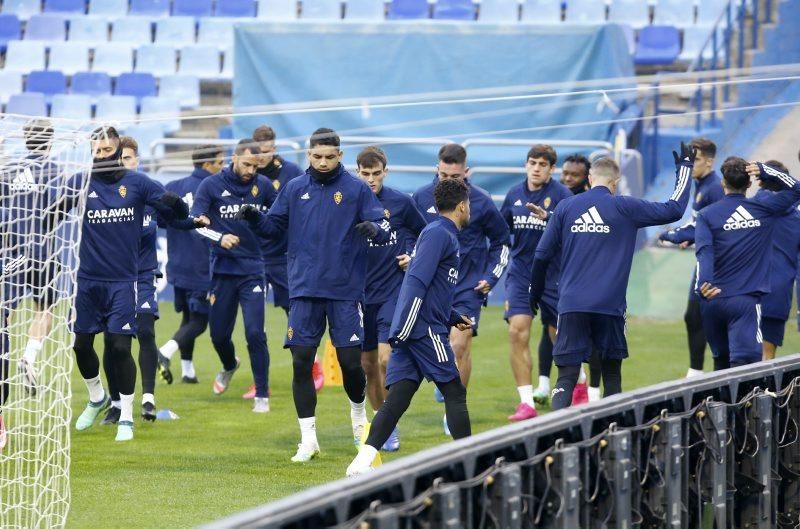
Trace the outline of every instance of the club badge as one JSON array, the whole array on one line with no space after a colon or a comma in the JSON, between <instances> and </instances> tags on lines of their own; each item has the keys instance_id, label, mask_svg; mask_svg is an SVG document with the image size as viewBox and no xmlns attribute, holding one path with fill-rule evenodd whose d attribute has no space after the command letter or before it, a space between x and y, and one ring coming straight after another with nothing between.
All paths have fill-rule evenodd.
<instances>
[{"instance_id":1,"label":"club badge","mask_svg":"<svg viewBox=\"0 0 800 529\"><path fill-rule=\"evenodd\" d=\"M251 189L251 194L254 198L255 197L258 195L259 190L257 186L255 184Z\"/></svg>"},{"instance_id":2,"label":"club badge","mask_svg":"<svg viewBox=\"0 0 800 529\"><path fill-rule=\"evenodd\" d=\"M334 200L337 205L341 203L342 202L343 196L341 192L339 191L337 191L334 195Z\"/></svg>"},{"instance_id":3,"label":"club badge","mask_svg":"<svg viewBox=\"0 0 800 529\"><path fill-rule=\"evenodd\" d=\"M127 194L127 190L126 186L122 185L121 185L118 190L119 194L122 198L125 198Z\"/></svg>"}]
</instances>

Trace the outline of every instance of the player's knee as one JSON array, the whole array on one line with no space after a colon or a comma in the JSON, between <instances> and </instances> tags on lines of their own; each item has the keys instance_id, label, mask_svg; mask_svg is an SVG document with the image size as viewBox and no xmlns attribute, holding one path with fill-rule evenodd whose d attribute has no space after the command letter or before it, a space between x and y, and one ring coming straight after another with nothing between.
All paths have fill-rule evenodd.
<instances>
[{"instance_id":1,"label":"player's knee","mask_svg":"<svg viewBox=\"0 0 800 529\"><path fill-rule=\"evenodd\" d=\"M379 361L377 353L372 351L362 353L361 358L361 364L365 374L369 377L377 373L379 365Z\"/></svg>"},{"instance_id":2,"label":"player's knee","mask_svg":"<svg viewBox=\"0 0 800 529\"><path fill-rule=\"evenodd\" d=\"M509 337L512 343L517 344L522 344L527 345L529 341L530 335L530 330L519 324L515 322L509 324Z\"/></svg>"},{"instance_id":3,"label":"player's knee","mask_svg":"<svg viewBox=\"0 0 800 529\"><path fill-rule=\"evenodd\" d=\"M295 380L299 377L307 378L311 378L311 372L313 364L315 351L314 348L300 347L291 347L292 355L292 363Z\"/></svg>"},{"instance_id":4,"label":"player's knee","mask_svg":"<svg viewBox=\"0 0 800 529\"><path fill-rule=\"evenodd\" d=\"M445 399L446 402L457 403L466 402L467 393L466 388L461 381L460 378L456 378L446 383L437 383L437 386Z\"/></svg>"},{"instance_id":5,"label":"player's knee","mask_svg":"<svg viewBox=\"0 0 800 529\"><path fill-rule=\"evenodd\" d=\"M247 343L250 344L266 343L266 335L263 329L252 329L245 332L245 338Z\"/></svg>"},{"instance_id":6,"label":"player's knee","mask_svg":"<svg viewBox=\"0 0 800 529\"><path fill-rule=\"evenodd\" d=\"M121 335L111 334L108 339L108 345L110 353L116 358L124 358L131 355L131 337L127 335Z\"/></svg>"},{"instance_id":7,"label":"player's knee","mask_svg":"<svg viewBox=\"0 0 800 529\"><path fill-rule=\"evenodd\" d=\"M338 360L343 371L363 371L361 360L361 355L355 351L347 350L341 352L337 351Z\"/></svg>"}]
</instances>

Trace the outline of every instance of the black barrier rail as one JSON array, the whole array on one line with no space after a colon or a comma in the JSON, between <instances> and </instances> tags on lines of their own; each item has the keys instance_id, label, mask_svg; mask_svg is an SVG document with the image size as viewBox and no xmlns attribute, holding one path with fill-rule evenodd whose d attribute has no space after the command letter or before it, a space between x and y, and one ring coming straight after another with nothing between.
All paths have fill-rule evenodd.
<instances>
[{"instance_id":1,"label":"black barrier rail","mask_svg":"<svg viewBox=\"0 0 800 529\"><path fill-rule=\"evenodd\" d=\"M800 527L800 354L687 379L663 383L489 431L396 460L367 475L338 480L204 526L210 529L233 528L306 529L334 527L343 529L492 528L598 529L613 528L736 528L755 529Z\"/></svg>"}]
</instances>

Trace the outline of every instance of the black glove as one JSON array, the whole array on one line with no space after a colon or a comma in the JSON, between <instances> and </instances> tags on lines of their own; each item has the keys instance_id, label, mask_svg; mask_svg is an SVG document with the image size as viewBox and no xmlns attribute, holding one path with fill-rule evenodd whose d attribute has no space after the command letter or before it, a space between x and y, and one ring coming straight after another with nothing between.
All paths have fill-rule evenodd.
<instances>
[{"instance_id":1,"label":"black glove","mask_svg":"<svg viewBox=\"0 0 800 529\"><path fill-rule=\"evenodd\" d=\"M378 229L374 222L369 221L365 221L356 225L355 228L356 230L361 236L369 239L375 237L378 233Z\"/></svg>"},{"instance_id":2,"label":"black glove","mask_svg":"<svg viewBox=\"0 0 800 529\"><path fill-rule=\"evenodd\" d=\"M693 167L695 161L696 155L696 151L693 147L685 145L682 141L681 143L680 150L680 156L676 151L672 151L673 156L676 169L682 166L687 167Z\"/></svg>"},{"instance_id":3,"label":"black glove","mask_svg":"<svg viewBox=\"0 0 800 529\"><path fill-rule=\"evenodd\" d=\"M168 191L162 195L159 201L174 212L176 219L180 220L188 218L189 210L188 206L176 193Z\"/></svg>"},{"instance_id":4,"label":"black glove","mask_svg":"<svg viewBox=\"0 0 800 529\"><path fill-rule=\"evenodd\" d=\"M253 221L258 219L260 215L259 209L255 206L250 204L243 204L240 208L235 215L235 220L245 220L249 222Z\"/></svg>"}]
</instances>

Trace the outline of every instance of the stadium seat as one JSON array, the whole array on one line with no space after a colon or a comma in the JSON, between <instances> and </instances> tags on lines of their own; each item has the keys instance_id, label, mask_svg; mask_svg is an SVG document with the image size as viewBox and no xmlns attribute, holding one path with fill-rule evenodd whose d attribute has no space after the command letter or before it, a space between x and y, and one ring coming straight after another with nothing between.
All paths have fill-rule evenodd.
<instances>
[{"instance_id":1,"label":"stadium seat","mask_svg":"<svg viewBox=\"0 0 800 529\"><path fill-rule=\"evenodd\" d=\"M391 0L389 5L388 18L391 19L425 19L429 18L429 5L428 0Z\"/></svg>"},{"instance_id":2,"label":"stadium seat","mask_svg":"<svg viewBox=\"0 0 800 529\"><path fill-rule=\"evenodd\" d=\"M234 39L234 25L231 20L211 17L200 18L197 42L199 44L216 46L220 49L228 49L233 47Z\"/></svg>"},{"instance_id":3,"label":"stadium seat","mask_svg":"<svg viewBox=\"0 0 800 529\"><path fill-rule=\"evenodd\" d=\"M169 18L161 19L156 22L155 43L162 44L172 44L177 46L195 43L195 21L193 17L175 16Z\"/></svg>"},{"instance_id":4,"label":"stadium seat","mask_svg":"<svg viewBox=\"0 0 800 529\"><path fill-rule=\"evenodd\" d=\"M0 52L5 52L9 41L21 39L21 26L20 21L17 15L12 13L2 13L0 16Z\"/></svg>"},{"instance_id":5,"label":"stadium seat","mask_svg":"<svg viewBox=\"0 0 800 529\"><path fill-rule=\"evenodd\" d=\"M98 98L97 102L95 118L97 121L108 122L121 122L119 129L124 129L128 126L134 124L137 116L137 101L134 96L124 95L105 95Z\"/></svg>"},{"instance_id":6,"label":"stadium seat","mask_svg":"<svg viewBox=\"0 0 800 529\"><path fill-rule=\"evenodd\" d=\"M609 7L609 15L608 20L612 22L629 24L635 28L644 27L650 23L650 3L642 0L612 0Z\"/></svg>"},{"instance_id":7,"label":"stadium seat","mask_svg":"<svg viewBox=\"0 0 800 529\"><path fill-rule=\"evenodd\" d=\"M96 72L104 72L111 76L116 77L123 73L128 73L133 71L133 45L126 43L108 43L95 49L92 70Z\"/></svg>"},{"instance_id":8,"label":"stadium seat","mask_svg":"<svg viewBox=\"0 0 800 529\"><path fill-rule=\"evenodd\" d=\"M0 73L0 104L6 104L8 101L11 95L23 92L23 77L21 72L1 70Z\"/></svg>"},{"instance_id":9,"label":"stadium seat","mask_svg":"<svg viewBox=\"0 0 800 529\"><path fill-rule=\"evenodd\" d=\"M347 0L345 3L345 18L349 20L359 20L372 21L383 20L385 16L384 2L377 2L373 0Z\"/></svg>"},{"instance_id":10,"label":"stadium seat","mask_svg":"<svg viewBox=\"0 0 800 529\"><path fill-rule=\"evenodd\" d=\"M225 0L224 2L216 1L215 16L222 17L251 17L255 16L255 4L253 0Z\"/></svg>"},{"instance_id":11,"label":"stadium seat","mask_svg":"<svg viewBox=\"0 0 800 529\"><path fill-rule=\"evenodd\" d=\"M137 142L139 146L139 158L143 161L148 161L164 157L164 145L156 147L155 152L151 154L151 145L156 141L164 137L164 132L159 124L144 123L127 126L125 134L134 138Z\"/></svg>"},{"instance_id":12,"label":"stadium seat","mask_svg":"<svg viewBox=\"0 0 800 529\"><path fill-rule=\"evenodd\" d=\"M606 19L606 2L594 0L568 0L565 15L565 21L569 23L586 24L603 24Z\"/></svg>"},{"instance_id":13,"label":"stadium seat","mask_svg":"<svg viewBox=\"0 0 800 529\"><path fill-rule=\"evenodd\" d=\"M522 21L530 23L545 24L561 24L561 4L552 0L525 0L522 12Z\"/></svg>"},{"instance_id":14,"label":"stadium seat","mask_svg":"<svg viewBox=\"0 0 800 529\"><path fill-rule=\"evenodd\" d=\"M130 9L130 15L138 15L156 17L165 17L170 15L170 0L131 0Z\"/></svg>"},{"instance_id":15,"label":"stadium seat","mask_svg":"<svg viewBox=\"0 0 800 529\"><path fill-rule=\"evenodd\" d=\"M64 18L58 15L51 15L35 15L31 16L26 25L25 32L25 40L52 41L62 41L66 39L66 23Z\"/></svg>"},{"instance_id":16,"label":"stadium seat","mask_svg":"<svg viewBox=\"0 0 800 529\"><path fill-rule=\"evenodd\" d=\"M138 72L136 73L123 73L117 79L114 92L115 95L129 96L133 96L140 99L146 96L153 96L157 95L156 80L152 74Z\"/></svg>"},{"instance_id":17,"label":"stadium seat","mask_svg":"<svg viewBox=\"0 0 800 529\"><path fill-rule=\"evenodd\" d=\"M257 17L261 19L280 21L281 20L296 20L298 17L297 0L259 0L258 7Z\"/></svg>"},{"instance_id":18,"label":"stadium seat","mask_svg":"<svg viewBox=\"0 0 800 529\"><path fill-rule=\"evenodd\" d=\"M129 7L129 0L89 0L89 14L94 16L106 18L108 20L113 20L122 17L127 16Z\"/></svg>"},{"instance_id":19,"label":"stadium seat","mask_svg":"<svg viewBox=\"0 0 800 529\"><path fill-rule=\"evenodd\" d=\"M88 17L78 17L71 20L69 26L69 33L68 37L70 41L75 41L97 43L104 43L108 41L109 31L108 21L102 18Z\"/></svg>"},{"instance_id":20,"label":"stadium seat","mask_svg":"<svg viewBox=\"0 0 800 529\"><path fill-rule=\"evenodd\" d=\"M198 77L187 75L174 75L170 76L165 76L160 79L160 88L159 93L160 97L176 99L181 102L181 108L194 108L200 105L200 81Z\"/></svg>"},{"instance_id":21,"label":"stadium seat","mask_svg":"<svg viewBox=\"0 0 800 529\"><path fill-rule=\"evenodd\" d=\"M184 16L195 17L212 16L212 0L173 0L172 15L175 16ZM224 3L230 0L225 0Z\"/></svg>"},{"instance_id":22,"label":"stadium seat","mask_svg":"<svg viewBox=\"0 0 800 529\"><path fill-rule=\"evenodd\" d=\"M482 0L479 5L478 22L499 23L516 22L519 18L519 4L518 0Z\"/></svg>"},{"instance_id":23,"label":"stadium seat","mask_svg":"<svg viewBox=\"0 0 800 529\"><path fill-rule=\"evenodd\" d=\"M136 54L136 65L134 71L150 73L155 76L169 75L176 73L176 48L170 45L156 44L139 47Z\"/></svg>"},{"instance_id":24,"label":"stadium seat","mask_svg":"<svg viewBox=\"0 0 800 529\"><path fill-rule=\"evenodd\" d=\"M220 77L220 51L216 46L206 45L185 46L181 50L178 73L182 75L191 75L196 76L202 79L214 79Z\"/></svg>"},{"instance_id":25,"label":"stadium seat","mask_svg":"<svg viewBox=\"0 0 800 529\"><path fill-rule=\"evenodd\" d=\"M68 42L70 41L52 47L50 51L48 65L48 70L59 70L65 74L70 76L80 71L85 71L89 69L89 44L82 42Z\"/></svg>"},{"instance_id":26,"label":"stadium seat","mask_svg":"<svg viewBox=\"0 0 800 529\"><path fill-rule=\"evenodd\" d=\"M44 94L35 92L15 94L10 97L6 107L5 112L9 114L17 114L21 115L43 117L47 116L47 106Z\"/></svg>"},{"instance_id":27,"label":"stadium seat","mask_svg":"<svg viewBox=\"0 0 800 529\"><path fill-rule=\"evenodd\" d=\"M728 3L728 0L703 0L697 4L697 17L696 24L699 26L707 26L714 25L723 13L723 11ZM731 15L733 20L735 20L737 2L733 2Z\"/></svg>"},{"instance_id":28,"label":"stadium seat","mask_svg":"<svg viewBox=\"0 0 800 529\"><path fill-rule=\"evenodd\" d=\"M671 64L675 61L680 53L680 34L677 28L670 26L665 26L647 25L640 31L634 60L635 64L644 65Z\"/></svg>"},{"instance_id":29,"label":"stadium seat","mask_svg":"<svg viewBox=\"0 0 800 529\"><path fill-rule=\"evenodd\" d=\"M81 14L86 14L86 4L85 0L45 0L44 5L44 12L47 13Z\"/></svg>"},{"instance_id":30,"label":"stadium seat","mask_svg":"<svg viewBox=\"0 0 800 529\"><path fill-rule=\"evenodd\" d=\"M26 82L25 92L36 92L44 94L47 101L49 102L53 95L66 93L66 79L63 73L59 71L41 71L37 70L29 73Z\"/></svg>"},{"instance_id":31,"label":"stadium seat","mask_svg":"<svg viewBox=\"0 0 800 529\"><path fill-rule=\"evenodd\" d=\"M342 5L340 0L303 0L302 5L301 18L306 19L331 20L336 20L341 19L342 10Z\"/></svg>"},{"instance_id":32,"label":"stadium seat","mask_svg":"<svg viewBox=\"0 0 800 529\"><path fill-rule=\"evenodd\" d=\"M157 97L144 97L142 101L140 113L140 118L158 118L160 121L148 122L153 124L160 125L162 130L166 134L171 134L180 130L181 125L180 120L180 104L178 100L169 98Z\"/></svg>"},{"instance_id":33,"label":"stadium seat","mask_svg":"<svg viewBox=\"0 0 800 529\"><path fill-rule=\"evenodd\" d=\"M92 104L91 97L87 95L67 94L58 94L53 96L51 106L50 116L54 118L59 118L81 120L87 121L92 119Z\"/></svg>"},{"instance_id":34,"label":"stadium seat","mask_svg":"<svg viewBox=\"0 0 800 529\"><path fill-rule=\"evenodd\" d=\"M434 6L433 18L443 20L475 20L475 5L472 0L438 0Z\"/></svg>"},{"instance_id":35,"label":"stadium seat","mask_svg":"<svg viewBox=\"0 0 800 529\"><path fill-rule=\"evenodd\" d=\"M3 0L2 13L14 13L22 20L26 20L32 16L41 12L41 0Z\"/></svg>"},{"instance_id":36,"label":"stadium seat","mask_svg":"<svg viewBox=\"0 0 800 529\"><path fill-rule=\"evenodd\" d=\"M149 19L142 17L129 16L118 19L112 23L112 29L111 38L112 42L120 42L129 43L133 45L140 45L152 43L151 32L151 23Z\"/></svg>"},{"instance_id":37,"label":"stadium seat","mask_svg":"<svg viewBox=\"0 0 800 529\"><path fill-rule=\"evenodd\" d=\"M4 69L9 71L28 72L32 70L45 70L45 63L46 47L44 42L34 41L10 41L8 44Z\"/></svg>"},{"instance_id":38,"label":"stadium seat","mask_svg":"<svg viewBox=\"0 0 800 529\"><path fill-rule=\"evenodd\" d=\"M108 73L102 72L78 72L72 77L70 93L77 94L87 95L94 98L104 95L111 95L111 79Z\"/></svg>"},{"instance_id":39,"label":"stadium seat","mask_svg":"<svg viewBox=\"0 0 800 529\"><path fill-rule=\"evenodd\" d=\"M693 21L694 3L686 0L657 0L654 6L654 14L653 23L659 25L672 25L678 27L690 25Z\"/></svg>"},{"instance_id":40,"label":"stadium seat","mask_svg":"<svg viewBox=\"0 0 800 529\"><path fill-rule=\"evenodd\" d=\"M221 78L226 79L232 79L234 71L234 54L232 50L227 50L223 52L223 63L222 67Z\"/></svg>"}]
</instances>

